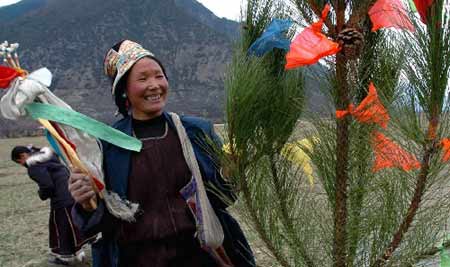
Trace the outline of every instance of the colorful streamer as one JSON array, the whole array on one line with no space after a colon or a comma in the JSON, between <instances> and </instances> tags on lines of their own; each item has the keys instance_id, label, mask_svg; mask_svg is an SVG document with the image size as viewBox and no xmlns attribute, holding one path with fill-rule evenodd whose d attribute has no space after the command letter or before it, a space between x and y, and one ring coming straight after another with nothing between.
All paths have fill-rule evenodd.
<instances>
[{"instance_id":1,"label":"colorful streamer","mask_svg":"<svg viewBox=\"0 0 450 267\"><path fill-rule=\"evenodd\" d=\"M426 24L427 22L427 16L428 10L431 6L433 4L434 0L414 0L414 4L417 11L418 11L421 18L421 21Z\"/></svg>"},{"instance_id":2,"label":"colorful streamer","mask_svg":"<svg viewBox=\"0 0 450 267\"><path fill-rule=\"evenodd\" d=\"M415 5L414 0L409 0L409 5L412 12L417 12L417 9Z\"/></svg>"},{"instance_id":3,"label":"colorful streamer","mask_svg":"<svg viewBox=\"0 0 450 267\"><path fill-rule=\"evenodd\" d=\"M66 152L67 150L66 155L69 160L73 165L74 166L78 168L84 173L88 174L89 172L87 168L85 166L81 161L73 148L67 143L65 139L61 137L57 131L48 120L42 119L37 119L40 124L46 129L49 131L49 132L56 140L65 150ZM104 184L95 177L90 177L92 178L96 186L96 188L95 188L97 192L101 192L104 188ZM94 206L92 207L96 206L94 202Z\"/></svg>"},{"instance_id":4,"label":"colorful streamer","mask_svg":"<svg viewBox=\"0 0 450 267\"><path fill-rule=\"evenodd\" d=\"M313 169L311 159L305 152L302 148L303 147L311 151L313 144L309 138L306 138L299 141L294 142L290 143L286 143L281 151L281 155L286 159L290 161L302 169L312 187L314 184ZM223 144L222 149L226 154L231 154L231 150L230 143L225 143L227 144Z\"/></svg>"},{"instance_id":5,"label":"colorful streamer","mask_svg":"<svg viewBox=\"0 0 450 267\"><path fill-rule=\"evenodd\" d=\"M391 140L381 133L375 130L372 134L372 144L375 155L375 160L373 168L373 172L376 172L382 169L389 168L399 168L405 171L409 171L413 169L420 169L420 162L412 155L406 151L396 144Z\"/></svg>"},{"instance_id":6,"label":"colorful streamer","mask_svg":"<svg viewBox=\"0 0 450 267\"><path fill-rule=\"evenodd\" d=\"M355 119L361 123L373 123L378 124L381 128L386 128L390 119L389 115L387 111L379 99L376 89L372 81L369 86L368 94L356 109L353 104L350 104L347 110L336 110L336 118L341 119L347 115L351 115L355 117Z\"/></svg>"},{"instance_id":7,"label":"colorful streamer","mask_svg":"<svg viewBox=\"0 0 450 267\"><path fill-rule=\"evenodd\" d=\"M47 140L51 146L52 148L58 156L58 157L62 159L66 165L67 167L69 163L63 153L62 153L58 143L52 136L48 130L46 128L45 133L45 135Z\"/></svg>"},{"instance_id":8,"label":"colorful streamer","mask_svg":"<svg viewBox=\"0 0 450 267\"><path fill-rule=\"evenodd\" d=\"M25 106L26 110L33 119L43 119L65 124L85 132L95 137L125 149L135 151L140 151L142 145L141 141L98 121L84 115L73 110L67 109L52 105L37 103L32 103Z\"/></svg>"},{"instance_id":9,"label":"colorful streamer","mask_svg":"<svg viewBox=\"0 0 450 267\"><path fill-rule=\"evenodd\" d=\"M331 6L327 3L322 13L322 18L317 22L306 28L298 35L290 45L290 49L286 56L286 62L285 69L291 69L307 65L315 64L323 57L335 54L341 50L339 44L328 39L327 36L322 33L322 29L323 23L327 16Z\"/></svg>"},{"instance_id":10,"label":"colorful streamer","mask_svg":"<svg viewBox=\"0 0 450 267\"><path fill-rule=\"evenodd\" d=\"M313 146L310 139L306 138L299 141L291 143L287 143L281 151L281 155L292 162L298 166L302 168L303 172L306 176L311 186L315 185L314 184L313 168L312 167L311 159L305 152L302 148L303 147L311 151Z\"/></svg>"},{"instance_id":11,"label":"colorful streamer","mask_svg":"<svg viewBox=\"0 0 450 267\"><path fill-rule=\"evenodd\" d=\"M388 28L392 27L400 29L405 29L411 31L416 31L408 16L406 9L401 0L378 0L371 8L368 13L373 24L372 31L374 32L382 28Z\"/></svg>"},{"instance_id":12,"label":"colorful streamer","mask_svg":"<svg viewBox=\"0 0 450 267\"><path fill-rule=\"evenodd\" d=\"M20 76L21 76L21 72L15 69L1 65L0 66L0 89L7 89L12 81L16 78Z\"/></svg>"},{"instance_id":13,"label":"colorful streamer","mask_svg":"<svg viewBox=\"0 0 450 267\"><path fill-rule=\"evenodd\" d=\"M441 141L441 144L443 148L443 161L446 162L450 160L450 139L448 138L446 138Z\"/></svg>"},{"instance_id":14,"label":"colorful streamer","mask_svg":"<svg viewBox=\"0 0 450 267\"><path fill-rule=\"evenodd\" d=\"M440 251L440 267L450 267L450 256L444 247L441 246Z\"/></svg>"},{"instance_id":15,"label":"colorful streamer","mask_svg":"<svg viewBox=\"0 0 450 267\"><path fill-rule=\"evenodd\" d=\"M290 20L277 19L273 19L269 26L265 30L263 34L250 46L249 50L249 54L253 54L259 57L263 56L266 53L276 48L287 50L289 50L290 40L286 38L285 33L290 27L294 23Z\"/></svg>"}]
</instances>

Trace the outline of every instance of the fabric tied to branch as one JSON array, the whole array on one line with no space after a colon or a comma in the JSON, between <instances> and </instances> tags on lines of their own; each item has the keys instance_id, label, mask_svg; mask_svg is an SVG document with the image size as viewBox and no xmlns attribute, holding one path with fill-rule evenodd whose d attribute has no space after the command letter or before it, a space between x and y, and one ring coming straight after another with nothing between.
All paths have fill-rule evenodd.
<instances>
[{"instance_id":1,"label":"fabric tied to branch","mask_svg":"<svg viewBox=\"0 0 450 267\"><path fill-rule=\"evenodd\" d=\"M253 54L259 57L263 56L266 53L276 48L287 50L289 50L290 40L285 37L285 32L288 31L293 22L290 20L277 19L273 19L269 26L265 30L263 34L250 46L249 50L249 54Z\"/></svg>"},{"instance_id":2,"label":"fabric tied to branch","mask_svg":"<svg viewBox=\"0 0 450 267\"><path fill-rule=\"evenodd\" d=\"M329 40L327 36L322 33L322 27L330 9L330 5L327 3L322 13L322 18L317 22L304 29L301 33L297 35L291 44L290 49L286 56L286 62L285 69L292 69L317 63L322 57L333 55L339 52L341 48L338 43Z\"/></svg>"},{"instance_id":3,"label":"fabric tied to branch","mask_svg":"<svg viewBox=\"0 0 450 267\"><path fill-rule=\"evenodd\" d=\"M427 14L428 10L431 6L433 4L434 0L410 0L414 2L413 5L415 6L415 10L412 11L418 11L421 18L421 20L423 23L427 23Z\"/></svg>"},{"instance_id":4,"label":"fabric tied to branch","mask_svg":"<svg viewBox=\"0 0 450 267\"><path fill-rule=\"evenodd\" d=\"M302 169L303 172L308 179L310 186L314 186L314 181L313 170L312 166L311 159L303 149L312 150L313 146L312 142L308 137L299 141L285 144L285 145L281 151L281 155Z\"/></svg>"},{"instance_id":5,"label":"fabric tied to branch","mask_svg":"<svg viewBox=\"0 0 450 267\"><path fill-rule=\"evenodd\" d=\"M398 168L407 171L420 168L420 162L412 155L403 149L398 145L381 133L375 130L372 134L372 145L375 155L375 161L373 167L373 172L376 172L382 169L389 168Z\"/></svg>"},{"instance_id":6,"label":"fabric tied to branch","mask_svg":"<svg viewBox=\"0 0 450 267\"><path fill-rule=\"evenodd\" d=\"M440 267L450 267L450 256L446 250L443 246L441 246L440 251Z\"/></svg>"},{"instance_id":7,"label":"fabric tied to branch","mask_svg":"<svg viewBox=\"0 0 450 267\"><path fill-rule=\"evenodd\" d=\"M450 160L450 139L448 138L444 138L441 142L443 152L443 156L442 160L445 162L446 162Z\"/></svg>"},{"instance_id":8,"label":"fabric tied to branch","mask_svg":"<svg viewBox=\"0 0 450 267\"><path fill-rule=\"evenodd\" d=\"M8 67L1 65L0 66L0 89L7 89L10 85L16 78L21 76L22 74L21 72L13 68Z\"/></svg>"},{"instance_id":9,"label":"fabric tied to branch","mask_svg":"<svg viewBox=\"0 0 450 267\"><path fill-rule=\"evenodd\" d=\"M372 31L374 32L382 28L387 28L392 27L400 29L405 29L413 32L415 29L409 18L406 8L401 0L378 0L371 8L368 13L372 22Z\"/></svg>"},{"instance_id":10,"label":"fabric tied to branch","mask_svg":"<svg viewBox=\"0 0 450 267\"><path fill-rule=\"evenodd\" d=\"M336 115L337 119L341 119L348 115L352 115L355 119L361 123L373 123L378 124L381 128L386 128L388 124L390 119L389 115L387 111L381 102L379 98L375 87L372 81L369 86L368 94L359 105L359 106L355 108L354 104L350 104L347 110L337 110Z\"/></svg>"},{"instance_id":11,"label":"fabric tied to branch","mask_svg":"<svg viewBox=\"0 0 450 267\"><path fill-rule=\"evenodd\" d=\"M280 154L286 159L292 162L296 166L302 169L303 172L308 179L311 186L314 186L314 181L312 163L311 158L307 154L304 149L312 150L313 145L309 137L301 140L285 144L282 149ZM222 149L225 153L231 155L232 152L230 143L225 143L227 144L223 144Z\"/></svg>"}]
</instances>

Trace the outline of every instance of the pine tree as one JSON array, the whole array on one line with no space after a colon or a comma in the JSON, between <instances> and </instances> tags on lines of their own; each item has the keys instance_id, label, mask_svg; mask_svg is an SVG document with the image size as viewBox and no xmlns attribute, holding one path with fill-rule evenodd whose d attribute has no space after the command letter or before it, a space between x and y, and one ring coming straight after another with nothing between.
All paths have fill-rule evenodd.
<instances>
[{"instance_id":1,"label":"pine tree","mask_svg":"<svg viewBox=\"0 0 450 267\"><path fill-rule=\"evenodd\" d=\"M337 266L411 266L426 254L433 252L446 235L445 226L450 213L448 186L449 166L443 159L448 148L445 144L449 137L450 13L449 0L435 0L420 18L415 12L409 15L416 31L383 29L373 32L368 12L376 0L332 0L330 14L325 18L323 32L331 40L340 43L342 49L334 56L324 58L318 66L284 70L286 51L275 49L259 58L247 52L249 48L274 18L292 18L298 27L305 27L318 20L327 0L296 0L288 3L274 0L249 0L243 16L242 37L236 47L233 60L226 77L227 102L225 134L229 151L221 156L227 167L226 174L242 197L242 213L259 237L266 250L280 266ZM380 101L391 118L386 129L375 123L363 123L351 115L336 118L336 111L347 110L350 104L357 106L368 97L368 88L372 84L376 87ZM307 91L320 91L328 97L331 108L327 114L314 114L306 110ZM388 165L406 155L415 163L408 168L384 168L374 171L374 161ZM377 145L376 138L390 141L393 146ZM300 151L304 153L301 164L292 159ZM318 88L311 88L307 79L317 79ZM405 154L390 155L395 146L401 149ZM292 38L299 29L292 29L287 35ZM312 174L308 173L307 166L312 166ZM308 182L312 175L314 186Z\"/></svg>"}]
</instances>

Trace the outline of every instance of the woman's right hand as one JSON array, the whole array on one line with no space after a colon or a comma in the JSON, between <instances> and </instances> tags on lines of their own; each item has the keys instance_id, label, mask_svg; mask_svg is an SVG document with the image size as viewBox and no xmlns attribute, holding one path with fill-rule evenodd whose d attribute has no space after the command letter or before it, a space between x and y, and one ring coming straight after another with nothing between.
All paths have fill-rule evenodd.
<instances>
[{"instance_id":1,"label":"woman's right hand","mask_svg":"<svg viewBox=\"0 0 450 267\"><path fill-rule=\"evenodd\" d=\"M83 208L89 207L91 199L96 196L92 183L89 177L78 168L73 168L71 171L69 181L69 191L76 202L83 206Z\"/></svg>"}]
</instances>

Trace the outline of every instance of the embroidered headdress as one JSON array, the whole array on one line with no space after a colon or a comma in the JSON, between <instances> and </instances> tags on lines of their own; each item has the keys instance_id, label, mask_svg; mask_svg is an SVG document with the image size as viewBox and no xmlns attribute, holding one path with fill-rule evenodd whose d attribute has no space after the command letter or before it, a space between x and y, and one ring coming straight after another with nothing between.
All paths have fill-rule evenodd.
<instances>
[{"instance_id":1,"label":"embroidered headdress","mask_svg":"<svg viewBox=\"0 0 450 267\"><path fill-rule=\"evenodd\" d=\"M104 68L105 74L113 80L112 89L112 93L114 96L116 87L119 81L128 70L140 59L147 56L154 57L153 53L145 49L139 44L129 40L124 40L120 45L120 46L117 52L113 47L109 50L105 57L104 64Z\"/></svg>"}]
</instances>

